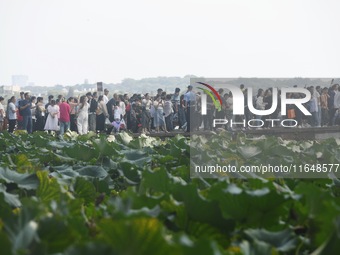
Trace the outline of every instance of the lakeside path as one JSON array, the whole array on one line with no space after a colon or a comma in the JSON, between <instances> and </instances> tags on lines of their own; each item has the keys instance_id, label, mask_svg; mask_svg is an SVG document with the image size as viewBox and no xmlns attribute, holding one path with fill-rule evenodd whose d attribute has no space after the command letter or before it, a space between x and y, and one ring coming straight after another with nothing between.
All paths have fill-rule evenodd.
<instances>
[{"instance_id":1,"label":"lakeside path","mask_svg":"<svg viewBox=\"0 0 340 255\"><path fill-rule=\"evenodd\" d=\"M287 140L322 140L334 137L335 138L340 138L340 126L333 126L335 127L311 128L281 128L261 129L239 130L229 131L234 135L243 134L255 136L269 135L274 136L280 137ZM176 130L169 133L162 132L158 133L153 132L147 135L149 136L162 138L173 137L177 135L182 135L186 137L190 137L190 135L203 135L208 136L213 134L216 132L208 131L197 131L189 133L190 132L176 131ZM136 138L141 134L129 134Z\"/></svg>"}]
</instances>

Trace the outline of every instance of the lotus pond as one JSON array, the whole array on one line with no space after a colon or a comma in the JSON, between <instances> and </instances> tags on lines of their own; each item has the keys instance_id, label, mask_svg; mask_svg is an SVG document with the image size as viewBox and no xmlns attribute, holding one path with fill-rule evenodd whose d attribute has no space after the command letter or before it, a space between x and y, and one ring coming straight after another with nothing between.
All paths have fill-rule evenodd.
<instances>
[{"instance_id":1,"label":"lotus pond","mask_svg":"<svg viewBox=\"0 0 340 255\"><path fill-rule=\"evenodd\" d=\"M91 134L79 136L68 132L63 141L47 133L21 134L12 135L5 132L0 134L0 240L1 254L8 255L24 254L41 255L46 254L85 255L89 254L158 255L177 255L296 254L340 254L340 181L336 177L319 179L247 178L218 178L214 179L190 178L190 143L188 139L180 136L165 140L143 136L134 139L124 132L115 137ZM197 138L196 150L201 148L208 152L219 143L226 147L224 159L238 160L240 164L260 161L262 157L280 160L307 161L317 158L322 153L318 160L340 163L339 141L332 139L320 142L312 141L301 143L271 137L263 140L232 139L227 133L221 133L204 140ZM250 155L245 148L256 146L263 154Z\"/></svg>"}]
</instances>

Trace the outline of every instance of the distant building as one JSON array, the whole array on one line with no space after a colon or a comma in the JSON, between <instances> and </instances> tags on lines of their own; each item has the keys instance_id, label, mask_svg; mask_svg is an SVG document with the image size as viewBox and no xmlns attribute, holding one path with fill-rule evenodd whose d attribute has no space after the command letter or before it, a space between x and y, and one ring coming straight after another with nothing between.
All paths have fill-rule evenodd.
<instances>
[{"instance_id":1,"label":"distant building","mask_svg":"<svg viewBox=\"0 0 340 255\"><path fill-rule=\"evenodd\" d=\"M0 86L0 93L4 95L12 95L18 93L20 93L21 87L19 86Z\"/></svg>"},{"instance_id":2,"label":"distant building","mask_svg":"<svg viewBox=\"0 0 340 255\"><path fill-rule=\"evenodd\" d=\"M28 76L26 75L12 75L12 86L17 86L24 87L28 85Z\"/></svg>"}]
</instances>

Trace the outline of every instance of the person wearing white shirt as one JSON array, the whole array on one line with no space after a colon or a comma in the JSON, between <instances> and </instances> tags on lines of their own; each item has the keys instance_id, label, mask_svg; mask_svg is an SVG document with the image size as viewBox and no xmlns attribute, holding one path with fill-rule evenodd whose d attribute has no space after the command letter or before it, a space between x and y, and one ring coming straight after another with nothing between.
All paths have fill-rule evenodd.
<instances>
[{"instance_id":1,"label":"person wearing white shirt","mask_svg":"<svg viewBox=\"0 0 340 255\"><path fill-rule=\"evenodd\" d=\"M149 93L147 93L146 92L145 97L142 101L142 133L148 133L150 128L150 123L151 117L150 108L151 110L152 101L151 101Z\"/></svg>"},{"instance_id":2,"label":"person wearing white shirt","mask_svg":"<svg viewBox=\"0 0 340 255\"><path fill-rule=\"evenodd\" d=\"M88 113L89 105L86 99L86 96L81 96L79 102L78 113L77 124L78 132L80 135L87 134L88 132Z\"/></svg>"},{"instance_id":3,"label":"person wearing white shirt","mask_svg":"<svg viewBox=\"0 0 340 255\"><path fill-rule=\"evenodd\" d=\"M108 98L109 90L108 89L104 89L104 93L103 98L104 103L107 104L109 100Z\"/></svg>"},{"instance_id":4,"label":"person wearing white shirt","mask_svg":"<svg viewBox=\"0 0 340 255\"><path fill-rule=\"evenodd\" d=\"M334 108L339 109L340 107L340 86L339 89L334 96Z\"/></svg>"},{"instance_id":5,"label":"person wearing white shirt","mask_svg":"<svg viewBox=\"0 0 340 255\"><path fill-rule=\"evenodd\" d=\"M160 128L163 128L166 133L168 132L166 129L164 115L164 102L161 97L162 96L157 95L154 101L155 114L154 115L154 124L156 132L157 133L159 132Z\"/></svg>"},{"instance_id":6,"label":"person wearing white shirt","mask_svg":"<svg viewBox=\"0 0 340 255\"><path fill-rule=\"evenodd\" d=\"M122 117L124 118L126 113L126 107L124 99L122 95L120 95L119 98L119 106L121 110Z\"/></svg>"},{"instance_id":7,"label":"person wearing white shirt","mask_svg":"<svg viewBox=\"0 0 340 255\"><path fill-rule=\"evenodd\" d=\"M125 121L124 121L122 113L123 113L121 108L120 107L118 101L117 104L114 108L114 122L113 120L112 124L114 128L115 133L118 133L120 130L122 125L125 126Z\"/></svg>"},{"instance_id":8,"label":"person wearing white shirt","mask_svg":"<svg viewBox=\"0 0 340 255\"><path fill-rule=\"evenodd\" d=\"M2 103L4 100L4 98L0 96L0 132L3 131L3 127L5 119L6 116L4 107Z\"/></svg>"},{"instance_id":9,"label":"person wearing white shirt","mask_svg":"<svg viewBox=\"0 0 340 255\"><path fill-rule=\"evenodd\" d=\"M17 113L17 108L15 104L16 103L16 99L15 96L13 96L9 99L7 109L8 114L9 126L8 132L12 134L16 125L17 120L17 116L16 111Z\"/></svg>"},{"instance_id":10,"label":"person wearing white shirt","mask_svg":"<svg viewBox=\"0 0 340 255\"><path fill-rule=\"evenodd\" d=\"M164 115L166 127L167 131L172 131L173 129L173 109L174 107L172 102L171 101L171 95L167 95L164 104Z\"/></svg>"}]
</instances>

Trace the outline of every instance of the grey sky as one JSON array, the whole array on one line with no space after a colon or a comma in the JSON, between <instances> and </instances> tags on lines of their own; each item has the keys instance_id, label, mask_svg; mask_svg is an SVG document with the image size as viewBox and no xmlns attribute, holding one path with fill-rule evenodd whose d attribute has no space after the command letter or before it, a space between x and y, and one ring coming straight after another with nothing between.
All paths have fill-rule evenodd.
<instances>
[{"instance_id":1,"label":"grey sky","mask_svg":"<svg viewBox=\"0 0 340 255\"><path fill-rule=\"evenodd\" d=\"M339 33L340 15L340 1L334 0L317 1L313 0L232 0L173 0L169 1L153 0L144 1L84 0L0 0L0 84L10 84L12 74L26 74L37 85L71 84L82 83L86 77L91 81L118 82L125 78L136 78L163 76L182 76L189 74L210 77L340 77L340 37Z\"/></svg>"}]
</instances>

